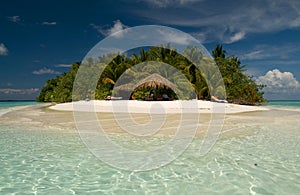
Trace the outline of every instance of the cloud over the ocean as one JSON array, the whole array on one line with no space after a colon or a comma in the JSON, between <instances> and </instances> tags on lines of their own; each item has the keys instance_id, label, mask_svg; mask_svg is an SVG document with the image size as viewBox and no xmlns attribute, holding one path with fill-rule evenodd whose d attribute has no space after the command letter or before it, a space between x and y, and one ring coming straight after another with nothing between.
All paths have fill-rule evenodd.
<instances>
[{"instance_id":1,"label":"cloud over the ocean","mask_svg":"<svg viewBox=\"0 0 300 195\"><path fill-rule=\"evenodd\" d=\"M284 96L287 95L291 95L296 94L300 92L300 84L291 72L282 72L277 69L276 69L268 71L264 76L257 77L257 83L266 85L266 88L263 90L268 94L280 94Z\"/></svg>"},{"instance_id":2,"label":"cloud over the ocean","mask_svg":"<svg viewBox=\"0 0 300 195\"><path fill-rule=\"evenodd\" d=\"M39 92L39 88L0 88L0 100L33 100L38 96Z\"/></svg>"},{"instance_id":3,"label":"cloud over the ocean","mask_svg":"<svg viewBox=\"0 0 300 195\"><path fill-rule=\"evenodd\" d=\"M26 95L35 94L40 90L37 88L21 89L17 89L8 88L4 89L0 89L0 93L5 94L16 94L23 95L28 94Z\"/></svg>"},{"instance_id":4,"label":"cloud over the ocean","mask_svg":"<svg viewBox=\"0 0 300 195\"><path fill-rule=\"evenodd\" d=\"M33 71L32 74L38 75L47 74L60 74L62 73L48 68L43 67L45 68L43 68L38 70Z\"/></svg>"},{"instance_id":5,"label":"cloud over the ocean","mask_svg":"<svg viewBox=\"0 0 300 195\"><path fill-rule=\"evenodd\" d=\"M55 65L55 67L69 68L72 67L72 64L59 64Z\"/></svg>"}]
</instances>

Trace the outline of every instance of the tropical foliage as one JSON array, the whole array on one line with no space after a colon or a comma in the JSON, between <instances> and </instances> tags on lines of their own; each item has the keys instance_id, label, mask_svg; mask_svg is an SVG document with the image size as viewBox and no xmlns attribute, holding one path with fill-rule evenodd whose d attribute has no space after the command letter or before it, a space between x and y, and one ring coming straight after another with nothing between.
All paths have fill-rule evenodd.
<instances>
[{"instance_id":1,"label":"tropical foliage","mask_svg":"<svg viewBox=\"0 0 300 195\"><path fill-rule=\"evenodd\" d=\"M264 102L263 93L262 89L264 88L264 85L257 85L254 80L252 76L245 75L246 68L245 70L245 65L241 65L241 63L237 57L233 56L226 57L225 55L226 51L224 51L221 45L217 45L215 49L212 53L216 63L222 75L223 79L226 89L226 93L228 101L231 102L241 104L256 104Z\"/></svg>"},{"instance_id":2,"label":"tropical foliage","mask_svg":"<svg viewBox=\"0 0 300 195\"><path fill-rule=\"evenodd\" d=\"M89 81L82 79L82 83L77 83L76 90L80 90L72 95L74 81L78 70L81 63L78 62L73 64L69 72L55 78L48 80L37 98L37 101L48 102L65 102L89 98L94 99L105 99L108 95L112 95L114 86L117 85L126 85L128 81L138 81L158 71L162 76L168 79L185 92L178 94L171 90L162 88L154 89L156 88L133 89L133 93L136 93L138 99L143 99L152 92L159 93L166 93L171 97L175 99L190 99L195 98L194 93L198 99L210 100L210 95L212 91L220 97L225 98L230 102L241 104L247 104L252 105L264 102L263 94L262 90L264 86L257 85L252 77L245 75L246 70L237 57L231 56L226 57L226 51L218 44L212 53L216 64L220 71L222 79L219 79L211 67L211 60L201 52L201 48L191 47L183 51L183 55L179 54L175 49L171 49L170 46L164 47L152 47L147 50L141 48L139 54L135 53L130 57L124 55L116 55L113 59L110 55L99 57L99 60L89 59L82 63L92 64L94 66L84 66L86 70L82 76L88 78L93 73L103 70L101 75L97 76L98 81L94 90L86 89L85 86ZM212 79L215 86L219 86L217 82L224 82L226 94L222 93L223 89L215 89L209 86L206 82L208 78ZM199 70L191 61L200 61L202 66L206 71ZM189 60L183 56L189 56Z\"/></svg>"},{"instance_id":3,"label":"tropical foliage","mask_svg":"<svg viewBox=\"0 0 300 195\"><path fill-rule=\"evenodd\" d=\"M45 85L42 89L39 95L36 99L37 101L42 102L67 102L72 101L72 92L74 80L76 76L77 71L79 68L80 63L76 61L72 66L69 72L67 73L63 73L62 75L52 79L48 80Z\"/></svg>"}]
</instances>

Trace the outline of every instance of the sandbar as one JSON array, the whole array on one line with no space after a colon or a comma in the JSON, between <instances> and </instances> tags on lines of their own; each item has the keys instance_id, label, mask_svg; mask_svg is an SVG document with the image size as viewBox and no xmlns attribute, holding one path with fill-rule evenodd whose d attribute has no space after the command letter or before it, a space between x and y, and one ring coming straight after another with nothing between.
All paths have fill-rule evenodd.
<instances>
[{"instance_id":1,"label":"sandbar","mask_svg":"<svg viewBox=\"0 0 300 195\"><path fill-rule=\"evenodd\" d=\"M101 112L110 113L114 112L127 113L141 113L162 114L189 113L220 113L229 114L247 112L259 111L268 110L268 108L261 106L249 106L241 105L226 103L220 103L208 101L198 100L187 100L165 101L149 101L127 100L117 100L113 101L97 100L92 100L90 101L81 101L65 103L57 104L50 107L50 109L62 111L78 111Z\"/></svg>"},{"instance_id":2,"label":"sandbar","mask_svg":"<svg viewBox=\"0 0 300 195\"><path fill-rule=\"evenodd\" d=\"M268 112L268 109L263 107L246 106L227 104L214 103L206 101L192 101L184 102L176 101L156 102L134 101L79 101L79 102L56 104L56 105L49 103L25 107L21 109L13 110L1 116L0 119L1 124L8 124L19 125L26 129L31 129L34 127L39 130L47 130L59 129L63 132L77 132L77 122L75 115L86 117L91 120L90 116L94 117L93 124L100 123L105 132L110 133L116 133L120 134L127 133L123 127L132 128L136 128L143 129L144 126L150 130L154 126L161 124L160 129L156 134L169 135L174 135L178 129L178 126L183 125L183 129L188 130L192 126L197 128L197 135L204 136L209 127L213 125L212 119L215 115L211 111L223 111L223 113L216 113L217 117L222 123L220 127L224 134L248 134L239 131L239 127L242 123L243 126L254 125L261 122L266 122L266 117L259 117L258 113ZM253 113L253 116L247 117L246 113ZM212 106L216 106L215 110ZM119 126L122 122L123 126Z\"/></svg>"}]
</instances>

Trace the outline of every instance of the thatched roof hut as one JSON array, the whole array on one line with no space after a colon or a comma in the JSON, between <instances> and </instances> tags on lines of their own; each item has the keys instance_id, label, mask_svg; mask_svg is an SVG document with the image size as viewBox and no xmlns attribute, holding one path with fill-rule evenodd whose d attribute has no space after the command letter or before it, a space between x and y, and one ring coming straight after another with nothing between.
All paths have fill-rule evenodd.
<instances>
[{"instance_id":1,"label":"thatched roof hut","mask_svg":"<svg viewBox=\"0 0 300 195\"><path fill-rule=\"evenodd\" d=\"M128 83L129 84L118 85L120 86L114 87L114 90L121 91L133 91L134 87L132 84Z\"/></svg>"},{"instance_id":2,"label":"thatched roof hut","mask_svg":"<svg viewBox=\"0 0 300 195\"><path fill-rule=\"evenodd\" d=\"M154 73L145 78L139 82L137 84L133 85L130 83L125 84L121 85L115 87L114 90L121 91L132 91L135 89L141 89L146 88L148 87L157 89L158 88L169 88L173 90L174 91L176 91L177 87L174 83L171 82L167 79L156 73Z\"/></svg>"},{"instance_id":3,"label":"thatched roof hut","mask_svg":"<svg viewBox=\"0 0 300 195\"><path fill-rule=\"evenodd\" d=\"M167 79L158 74L155 73L150 75L136 84L135 84L133 88L136 89L140 89L149 87L152 88L169 88L173 90L174 91L176 91L177 86L173 83L171 82Z\"/></svg>"}]
</instances>

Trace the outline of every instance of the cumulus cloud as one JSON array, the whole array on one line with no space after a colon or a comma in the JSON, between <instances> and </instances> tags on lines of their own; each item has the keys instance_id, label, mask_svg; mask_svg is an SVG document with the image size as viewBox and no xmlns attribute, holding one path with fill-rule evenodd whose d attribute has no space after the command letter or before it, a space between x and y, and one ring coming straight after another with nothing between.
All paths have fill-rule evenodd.
<instances>
[{"instance_id":1,"label":"cumulus cloud","mask_svg":"<svg viewBox=\"0 0 300 195\"><path fill-rule=\"evenodd\" d=\"M56 22L48 22L46 21L42 23L42 25L53 26L57 24Z\"/></svg>"},{"instance_id":2,"label":"cumulus cloud","mask_svg":"<svg viewBox=\"0 0 300 195\"><path fill-rule=\"evenodd\" d=\"M10 94L25 95L35 94L40 90L37 88L21 89L5 88L7 89L0 89L0 94Z\"/></svg>"},{"instance_id":3,"label":"cumulus cloud","mask_svg":"<svg viewBox=\"0 0 300 195\"><path fill-rule=\"evenodd\" d=\"M48 68L43 67L45 68L43 68L38 70L33 71L32 74L38 75L47 74L60 74L62 73Z\"/></svg>"},{"instance_id":4,"label":"cumulus cloud","mask_svg":"<svg viewBox=\"0 0 300 195\"><path fill-rule=\"evenodd\" d=\"M116 33L123 30L129 27L125 25L119 20L115 21L114 20L114 24L113 26L109 28L105 28L97 25L95 24L89 24L100 33L105 36L109 36L111 35L117 37L121 37L122 35L122 33Z\"/></svg>"},{"instance_id":5,"label":"cumulus cloud","mask_svg":"<svg viewBox=\"0 0 300 195\"><path fill-rule=\"evenodd\" d=\"M300 83L299 83L291 72L282 72L277 69L276 69L268 71L264 76L257 77L257 83L259 84L263 84L267 86L264 90L266 93L275 94L284 94L282 95L288 94L292 94L299 93L300 91Z\"/></svg>"},{"instance_id":6,"label":"cumulus cloud","mask_svg":"<svg viewBox=\"0 0 300 195\"><path fill-rule=\"evenodd\" d=\"M8 16L7 18L9 21L17 23L18 22L21 20L20 17L21 16Z\"/></svg>"},{"instance_id":7,"label":"cumulus cloud","mask_svg":"<svg viewBox=\"0 0 300 195\"><path fill-rule=\"evenodd\" d=\"M115 33L125 29L126 28L128 28L123 24L122 24L120 20L116 20L118 21L115 21L113 27L109 29L108 30L108 34L111 35Z\"/></svg>"},{"instance_id":8,"label":"cumulus cloud","mask_svg":"<svg viewBox=\"0 0 300 195\"><path fill-rule=\"evenodd\" d=\"M8 55L8 50L4 44L2 43L0 43L0 55L5 56L3 55Z\"/></svg>"}]
</instances>

